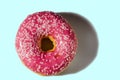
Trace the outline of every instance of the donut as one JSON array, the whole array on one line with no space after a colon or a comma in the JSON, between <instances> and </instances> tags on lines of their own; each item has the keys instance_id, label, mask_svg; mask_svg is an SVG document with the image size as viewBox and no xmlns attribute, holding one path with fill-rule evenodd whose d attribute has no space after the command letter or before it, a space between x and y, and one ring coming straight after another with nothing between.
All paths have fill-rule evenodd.
<instances>
[{"instance_id":1,"label":"donut","mask_svg":"<svg viewBox=\"0 0 120 80\"><path fill-rule=\"evenodd\" d=\"M43 12L38 12L28 15L26 19L21 23L16 35L15 45L17 53L21 61L27 68L36 73L42 75L47 76L51 75L55 75L61 72L71 63L75 56L77 48L77 39L75 34L69 23L61 16L51 11L41 11Z\"/></svg>"}]
</instances>

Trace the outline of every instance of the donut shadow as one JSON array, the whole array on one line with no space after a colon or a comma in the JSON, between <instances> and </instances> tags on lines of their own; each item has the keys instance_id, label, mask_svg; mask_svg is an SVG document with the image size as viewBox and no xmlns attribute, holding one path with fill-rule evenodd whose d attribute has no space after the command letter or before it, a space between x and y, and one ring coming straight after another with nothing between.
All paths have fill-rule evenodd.
<instances>
[{"instance_id":1,"label":"donut shadow","mask_svg":"<svg viewBox=\"0 0 120 80\"><path fill-rule=\"evenodd\" d=\"M77 53L74 59L71 63L68 68L58 75L64 75L76 73L84 69L90 65L90 64L95 58L97 54L98 48L98 40L96 32L93 27L91 23L86 19L82 16L79 15L75 13L67 12L59 12L61 13L56 13L64 17L70 24L75 32L78 39L78 46Z\"/></svg>"}]
</instances>

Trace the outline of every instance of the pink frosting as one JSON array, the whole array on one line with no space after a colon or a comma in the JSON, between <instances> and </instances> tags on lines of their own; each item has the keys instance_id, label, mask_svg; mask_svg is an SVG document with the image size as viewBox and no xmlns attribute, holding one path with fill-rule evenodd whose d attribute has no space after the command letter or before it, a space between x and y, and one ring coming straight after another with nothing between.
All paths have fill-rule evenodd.
<instances>
[{"instance_id":1,"label":"pink frosting","mask_svg":"<svg viewBox=\"0 0 120 80\"><path fill-rule=\"evenodd\" d=\"M28 68L37 73L39 73L43 75L54 75L60 72L66 67L67 67L70 62L72 61L76 53L77 41L76 37L72 29L68 23L67 21L60 16L52 12L45 11L43 12L38 12L28 16L23 22L22 24L21 24L16 36L16 49L19 56L22 61ZM54 51L44 52L39 49L37 41L43 36L51 36L55 39L56 43L56 47Z\"/></svg>"}]
</instances>

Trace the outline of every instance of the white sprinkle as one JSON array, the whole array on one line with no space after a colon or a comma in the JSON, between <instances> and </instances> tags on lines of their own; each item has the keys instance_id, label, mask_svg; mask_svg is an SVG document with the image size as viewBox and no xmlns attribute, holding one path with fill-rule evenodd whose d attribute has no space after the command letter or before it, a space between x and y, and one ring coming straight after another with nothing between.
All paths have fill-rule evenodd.
<instances>
[{"instance_id":1,"label":"white sprinkle","mask_svg":"<svg viewBox=\"0 0 120 80\"><path fill-rule=\"evenodd\" d=\"M43 62L40 62L40 64L43 64Z\"/></svg>"},{"instance_id":2,"label":"white sprinkle","mask_svg":"<svg viewBox=\"0 0 120 80\"><path fill-rule=\"evenodd\" d=\"M40 70L41 66L39 65L37 69L38 73Z\"/></svg>"}]
</instances>

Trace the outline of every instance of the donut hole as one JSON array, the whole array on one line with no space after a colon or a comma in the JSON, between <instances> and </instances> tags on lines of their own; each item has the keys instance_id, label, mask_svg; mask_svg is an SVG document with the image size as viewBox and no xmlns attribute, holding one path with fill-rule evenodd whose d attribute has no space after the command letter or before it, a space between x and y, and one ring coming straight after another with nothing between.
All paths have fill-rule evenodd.
<instances>
[{"instance_id":1,"label":"donut hole","mask_svg":"<svg viewBox=\"0 0 120 80\"><path fill-rule=\"evenodd\" d=\"M51 37L43 37L41 40L41 50L44 51L53 51L55 47L55 43L53 38Z\"/></svg>"}]
</instances>

